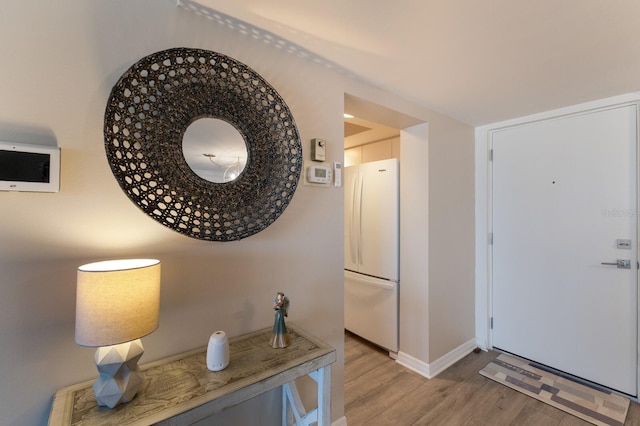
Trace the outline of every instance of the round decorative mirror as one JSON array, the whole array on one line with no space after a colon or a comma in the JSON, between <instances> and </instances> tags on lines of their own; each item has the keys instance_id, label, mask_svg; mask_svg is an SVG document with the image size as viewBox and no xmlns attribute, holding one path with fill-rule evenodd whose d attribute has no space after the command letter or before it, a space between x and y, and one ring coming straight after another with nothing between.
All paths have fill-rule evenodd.
<instances>
[{"instance_id":1,"label":"round decorative mirror","mask_svg":"<svg viewBox=\"0 0 640 426\"><path fill-rule=\"evenodd\" d=\"M105 112L105 148L112 172L128 197L148 215L169 228L194 238L216 241L231 241L245 238L263 230L275 221L287 207L297 187L303 165L300 138L291 112L276 90L251 68L225 55L200 49L176 48L155 53L140 60L125 72L113 88ZM210 173L216 165L227 173L220 173Z\"/></svg>"},{"instance_id":2,"label":"round decorative mirror","mask_svg":"<svg viewBox=\"0 0 640 426\"><path fill-rule=\"evenodd\" d=\"M186 161L195 174L211 182L222 183L232 181L239 177L246 165L247 159L247 150L245 140L235 127L223 120L212 118L201 118L189 125L184 134L182 142L183 153Z\"/></svg>"}]
</instances>

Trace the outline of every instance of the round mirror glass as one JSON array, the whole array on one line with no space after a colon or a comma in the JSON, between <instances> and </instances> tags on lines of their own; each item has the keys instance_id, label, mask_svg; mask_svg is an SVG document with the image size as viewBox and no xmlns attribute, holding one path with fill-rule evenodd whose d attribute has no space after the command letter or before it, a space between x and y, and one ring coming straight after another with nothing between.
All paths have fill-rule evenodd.
<instances>
[{"instance_id":1,"label":"round mirror glass","mask_svg":"<svg viewBox=\"0 0 640 426\"><path fill-rule=\"evenodd\" d=\"M223 183L235 180L243 171L247 162L247 148L245 140L241 133L231 124L221 119L207 117L196 120L186 128L182 142L182 149L186 162L196 175L208 181L216 183Z\"/></svg>"}]
</instances>

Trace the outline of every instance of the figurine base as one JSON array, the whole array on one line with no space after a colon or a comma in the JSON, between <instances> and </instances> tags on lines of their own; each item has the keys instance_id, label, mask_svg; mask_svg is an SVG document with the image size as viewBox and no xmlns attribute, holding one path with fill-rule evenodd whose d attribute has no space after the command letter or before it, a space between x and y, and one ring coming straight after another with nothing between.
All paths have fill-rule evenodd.
<instances>
[{"instance_id":1,"label":"figurine base","mask_svg":"<svg viewBox=\"0 0 640 426\"><path fill-rule=\"evenodd\" d=\"M291 339L289 333L284 333L286 334L273 334L272 339L271 337L270 345L274 348L284 348L290 345L291 341Z\"/></svg>"}]
</instances>

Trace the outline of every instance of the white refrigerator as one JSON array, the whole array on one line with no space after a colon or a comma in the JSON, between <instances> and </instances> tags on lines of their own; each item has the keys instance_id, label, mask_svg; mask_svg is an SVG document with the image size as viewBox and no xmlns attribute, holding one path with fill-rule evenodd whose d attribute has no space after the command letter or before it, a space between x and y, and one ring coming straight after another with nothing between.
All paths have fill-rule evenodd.
<instances>
[{"instance_id":1,"label":"white refrigerator","mask_svg":"<svg viewBox=\"0 0 640 426\"><path fill-rule=\"evenodd\" d=\"M344 289L345 311L345 328L350 331L395 354L398 350L399 292L399 159L390 159L346 167L344 171L345 205L345 233L345 272Z\"/></svg>"}]
</instances>

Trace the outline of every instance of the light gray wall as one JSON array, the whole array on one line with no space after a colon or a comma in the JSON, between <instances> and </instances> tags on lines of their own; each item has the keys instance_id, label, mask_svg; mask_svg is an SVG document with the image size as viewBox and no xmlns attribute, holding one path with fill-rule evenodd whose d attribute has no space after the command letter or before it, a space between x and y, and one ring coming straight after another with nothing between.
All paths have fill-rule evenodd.
<instances>
[{"instance_id":1,"label":"light gray wall","mask_svg":"<svg viewBox=\"0 0 640 426\"><path fill-rule=\"evenodd\" d=\"M146 216L122 193L106 162L102 130L103 116L109 92L121 74L142 56L164 49L183 46L209 49L232 56L253 68L276 88L290 107L299 129L307 159L310 138L319 137L328 140L328 161L342 158L343 77L252 36L175 6L175 0L98 1L66 0L58 2L28 1L3 3L0 15L0 54L3 59L0 86L0 140L59 145L62 149L61 192L50 194L0 192L0 424L14 426L46 424L52 396L57 388L95 377L93 350L74 345L75 269L85 262L124 257L158 257L163 265L160 328L143 340L146 350L143 363L204 345L213 331L221 329L233 336L273 325L272 298L279 289L291 298L290 320L338 348L338 360L333 371L333 418L343 417L342 192L336 188L319 189L300 186L285 213L267 230L239 242L219 243L194 240L171 231ZM272 394L223 415L226 422L238 424L278 424L279 408Z\"/></svg>"},{"instance_id":2,"label":"light gray wall","mask_svg":"<svg viewBox=\"0 0 640 426\"><path fill-rule=\"evenodd\" d=\"M474 164L475 160L474 131L472 127L462 126L458 122L444 118L439 121L439 126L430 125L429 150L429 312L430 336L429 359L433 362L457 347L475 338L475 274L475 229Z\"/></svg>"},{"instance_id":3,"label":"light gray wall","mask_svg":"<svg viewBox=\"0 0 640 426\"><path fill-rule=\"evenodd\" d=\"M109 92L122 73L142 56L171 47L205 48L231 56L256 70L279 91L293 113L303 142L305 159L309 158L309 139L318 137L328 140L327 161L341 161L343 148L343 95L347 91L430 123L440 144L448 141L447 133L469 129L461 123L452 123L428 110L287 52L286 48L231 22L217 22L175 6L175 0L63 0L59 2L25 1L4 3L0 15L0 51L3 67L0 82L0 140L55 145L62 147L61 192L53 194L0 192L0 411L5 425L46 424L52 396L57 388L96 377L92 350L74 345L75 269L85 262L124 257L158 257L163 265L160 328L143 340L146 350L143 363L204 345L213 331L221 329L234 336L273 324L272 295L283 289L291 299L290 320L338 348L338 360L333 370L332 419L343 417L343 190L300 186L285 213L267 230L239 242L217 243L194 240L167 229L143 214L121 191L106 162L102 130L104 111ZM219 421L229 424L276 424L279 417L278 397L272 393L221 415ZM441 298L462 315L456 331L431 344L435 348L452 346L468 329L467 294ZM466 162L450 158L448 148L434 152L444 163L428 179L448 178L456 170L445 170L447 165L466 168ZM466 213L454 214L452 226L471 227ZM447 252L473 244L464 231L457 245L445 245ZM464 173L454 186L464 200L468 197ZM466 291L466 282L461 281L453 290ZM454 275L454 281L467 279L465 273ZM424 338L423 331L403 338ZM430 152L430 164L439 159ZM428 363L429 356L415 355Z\"/></svg>"},{"instance_id":4,"label":"light gray wall","mask_svg":"<svg viewBox=\"0 0 640 426\"><path fill-rule=\"evenodd\" d=\"M400 236L401 269L400 278L400 351L429 364L429 343L432 332L429 320L429 270L430 266L429 253L429 172L429 123L424 123L402 130L400 147L401 153L401 186L400 196L401 202L400 213L401 217Z\"/></svg>"}]
</instances>

